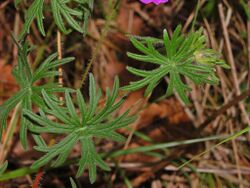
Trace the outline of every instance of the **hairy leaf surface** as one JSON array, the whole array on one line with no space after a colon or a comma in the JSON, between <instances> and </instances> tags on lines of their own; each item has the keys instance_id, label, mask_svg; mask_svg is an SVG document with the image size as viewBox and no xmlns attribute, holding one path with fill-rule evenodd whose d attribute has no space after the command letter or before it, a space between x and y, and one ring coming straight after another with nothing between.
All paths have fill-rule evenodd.
<instances>
[{"instance_id":1,"label":"hairy leaf surface","mask_svg":"<svg viewBox=\"0 0 250 188\"><path fill-rule=\"evenodd\" d=\"M166 96L171 95L175 90L178 94L184 103L188 104L190 102L185 92L191 90L187 84L183 81L185 76L197 85L206 83L211 84L217 84L219 80L216 76L215 67L217 65L228 68L224 61L221 60L219 54L213 50L206 48L206 44L205 37L202 33L202 29L193 33L191 33L187 36L181 35L181 26L178 26L175 30L171 38L169 36L165 29L163 33L163 40L159 39L143 38L140 41L133 37L131 39L132 43L142 54L128 53L128 56L139 61L147 63L154 64L157 68L150 70L143 70L131 67L127 67L128 71L135 75L143 78L137 81L131 82L130 85L124 87L123 90L137 90L146 86L145 95L149 95L157 85L164 77L169 76L169 81ZM159 42L160 40L164 46L163 52L156 49L154 43L155 41Z\"/></svg>"},{"instance_id":2,"label":"hairy leaf surface","mask_svg":"<svg viewBox=\"0 0 250 188\"><path fill-rule=\"evenodd\" d=\"M49 96L45 90L42 91L42 95L47 106L48 107L40 110L40 115L34 113L29 110L25 110L25 115L33 124L29 124L30 131L37 134L45 133L58 134L66 134L65 138L58 143L50 147L44 144L44 142L40 140L37 141L38 146L35 146L35 149L45 153L45 155L36 161L32 166L32 168L38 168L43 166L54 159L52 166L58 166L64 163L73 147L75 144L80 143L81 147L81 158L78 164L79 168L78 167L77 177L81 176L85 169L87 168L89 172L89 177L92 184L96 179L96 166L98 166L104 170L109 170L109 168L96 151L93 138L99 138L110 139L119 142L124 141L124 137L115 131L118 129L126 126L135 121L136 116L128 116L128 111L117 117L113 117L112 113L116 111L122 104L124 100L123 99L117 100L118 95L119 83L118 78L116 77L112 92L108 88L106 91L106 101L103 107L99 108L98 106L101 96L101 89L96 89L94 77L90 73L89 90L89 104L86 103L79 89L76 93L76 98L79 109L79 113L77 109L76 109L69 91L66 89L65 96L65 105L60 105ZM46 116L48 115L52 115L57 118L57 121L53 121Z\"/></svg>"}]
</instances>

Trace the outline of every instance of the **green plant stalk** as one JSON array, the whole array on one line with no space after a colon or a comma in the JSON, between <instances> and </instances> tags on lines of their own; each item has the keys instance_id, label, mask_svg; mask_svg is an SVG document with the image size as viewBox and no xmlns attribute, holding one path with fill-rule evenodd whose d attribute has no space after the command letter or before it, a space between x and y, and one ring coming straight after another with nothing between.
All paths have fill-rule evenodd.
<instances>
[{"instance_id":1,"label":"green plant stalk","mask_svg":"<svg viewBox=\"0 0 250 188\"><path fill-rule=\"evenodd\" d=\"M177 168L181 169L182 168L191 162L195 160L200 158L203 155L207 153L213 149L214 149L219 146L238 137L250 131L250 124L249 126L242 130L226 138L217 144L213 146L201 153L195 156L191 159L188 161L184 163L180 166Z\"/></svg>"},{"instance_id":2,"label":"green plant stalk","mask_svg":"<svg viewBox=\"0 0 250 188\"><path fill-rule=\"evenodd\" d=\"M76 183L72 177L70 177L71 187L73 188L77 188L77 187Z\"/></svg>"},{"instance_id":3,"label":"green plant stalk","mask_svg":"<svg viewBox=\"0 0 250 188\"><path fill-rule=\"evenodd\" d=\"M8 143L12 138L14 134L15 129L18 121L18 118L21 107L21 103L18 103L14 110L14 112L10 122L9 128L6 134L7 134L3 144L2 149L0 153L0 164L2 164L5 158L6 154L5 150L8 144Z\"/></svg>"},{"instance_id":4,"label":"green plant stalk","mask_svg":"<svg viewBox=\"0 0 250 188\"><path fill-rule=\"evenodd\" d=\"M12 179L19 177L23 177L23 176L37 172L40 169L32 169L28 167L24 167L26 168L22 168L6 173L5 173L0 177L0 181L4 181Z\"/></svg>"},{"instance_id":5,"label":"green plant stalk","mask_svg":"<svg viewBox=\"0 0 250 188\"><path fill-rule=\"evenodd\" d=\"M25 176L31 174L36 173L38 172L40 168L33 168L35 169L28 167L22 167L24 168L19 168L19 169L8 172L5 173L0 176L0 182L2 181L6 181L11 179L15 179L16 178ZM73 159L69 160L59 167L61 167L68 166L76 163L80 160L78 159ZM46 171L51 169L55 169L52 167L46 167L42 170Z\"/></svg>"},{"instance_id":6,"label":"green plant stalk","mask_svg":"<svg viewBox=\"0 0 250 188\"><path fill-rule=\"evenodd\" d=\"M182 141L171 142L167 143L157 144L150 146L137 147L137 148L130 149L114 152L109 155L107 155L105 156L111 157L115 157L132 153L148 152L149 151L160 149L164 149L177 146L191 144L204 142L205 141L222 139L229 136L221 135L219 136L206 137L204 138L194 139ZM9 172L5 173L0 177L0 181L4 181L24 176L30 174L35 173L40 169L38 168L32 169L28 167L19 169ZM80 160L76 159L71 159L73 160L67 160L67 162L60 166L65 166L77 163ZM45 171L53 168L51 167L44 169ZM102 154L103 157L106 154Z\"/></svg>"},{"instance_id":7,"label":"green plant stalk","mask_svg":"<svg viewBox=\"0 0 250 188\"><path fill-rule=\"evenodd\" d=\"M219 136L214 136L202 138L186 140L182 141L178 141L166 143L157 144L153 145L139 147L123 150L116 151L110 154L109 157L115 157L123 155L125 155L133 153L139 153L146 152L154 150L161 149L169 148L178 146L183 145L198 143L208 141L222 139L226 138L229 136L221 135Z\"/></svg>"},{"instance_id":8,"label":"green plant stalk","mask_svg":"<svg viewBox=\"0 0 250 188\"><path fill-rule=\"evenodd\" d=\"M196 23L199 10L200 6L200 0L198 0L195 11L195 13L191 28L192 33L194 31L194 27Z\"/></svg>"},{"instance_id":9,"label":"green plant stalk","mask_svg":"<svg viewBox=\"0 0 250 188\"><path fill-rule=\"evenodd\" d=\"M249 11L247 3L243 0L240 0L240 4L244 10L248 20L250 20L250 11Z\"/></svg>"},{"instance_id":10,"label":"green plant stalk","mask_svg":"<svg viewBox=\"0 0 250 188\"><path fill-rule=\"evenodd\" d=\"M99 39L97 44L93 52L93 54L82 76L81 84L80 85L80 89L83 86L92 65L95 61L101 48L105 38L106 38L107 35L110 27L110 24L112 20L116 14L116 10L119 0L116 0L115 3L112 4L111 1L113 0L109 0L109 9L111 9L111 11L109 15L107 15L107 19L105 23L104 27L101 33L100 39ZM111 6L113 7L110 7Z\"/></svg>"},{"instance_id":11,"label":"green plant stalk","mask_svg":"<svg viewBox=\"0 0 250 188\"><path fill-rule=\"evenodd\" d=\"M0 166L0 175L4 173L6 170L8 166L8 161L6 161L3 163L4 164Z\"/></svg>"}]
</instances>

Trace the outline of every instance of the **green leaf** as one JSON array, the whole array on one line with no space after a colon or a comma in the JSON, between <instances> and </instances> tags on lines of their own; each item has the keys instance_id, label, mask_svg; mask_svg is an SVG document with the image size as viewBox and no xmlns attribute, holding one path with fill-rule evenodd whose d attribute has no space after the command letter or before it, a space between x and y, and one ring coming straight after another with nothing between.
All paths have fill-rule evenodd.
<instances>
[{"instance_id":1,"label":"green leaf","mask_svg":"<svg viewBox=\"0 0 250 188\"><path fill-rule=\"evenodd\" d=\"M15 7L18 7L19 3L20 5L21 0L14 0L14 3Z\"/></svg>"},{"instance_id":2,"label":"green leaf","mask_svg":"<svg viewBox=\"0 0 250 188\"><path fill-rule=\"evenodd\" d=\"M23 117L23 111L24 109L29 110L27 109L32 109L31 102L32 104L30 96L32 95L28 94L30 95L26 95L22 101L22 109L23 109L21 113L21 120L20 135L20 139L21 143L25 150L26 149L28 148L27 137L27 130L30 123L28 120Z\"/></svg>"},{"instance_id":3,"label":"green leaf","mask_svg":"<svg viewBox=\"0 0 250 188\"><path fill-rule=\"evenodd\" d=\"M78 23L73 17L73 16L80 17L82 16L82 12L74 9L69 8L66 4L69 1L53 0L51 3L52 12L54 17L55 22L61 31L66 34L70 31L66 29L64 25L63 19L64 17L66 21L72 28L81 33L83 33L83 31L81 27Z\"/></svg>"},{"instance_id":4,"label":"green leaf","mask_svg":"<svg viewBox=\"0 0 250 188\"><path fill-rule=\"evenodd\" d=\"M116 157L131 154L139 153L143 153L151 151L163 149L175 147L190 144L199 143L208 141L219 140L229 137L224 135L220 135L218 136L212 136L201 138L192 139L188 140L176 141L164 143L152 144L147 146L143 146L132 148L131 148L124 150L115 151L108 156L110 157Z\"/></svg>"},{"instance_id":5,"label":"green leaf","mask_svg":"<svg viewBox=\"0 0 250 188\"><path fill-rule=\"evenodd\" d=\"M30 51L31 50L29 46L25 41L19 44L15 41L18 46L18 64L13 71L13 75L20 88L20 90L10 98L3 103L0 107L0 138L2 133L6 126L6 122L9 114L18 103L22 104L20 112L21 114L20 140L24 148L27 148L27 126L34 128L34 126L29 125L33 122L26 121L28 120L24 118L24 110L32 110L32 105L36 105L42 109L46 109L47 107L42 97L42 91L46 92L49 96L50 95L55 92L65 92L66 88L60 86L56 83L50 83L37 86L34 82L39 81L47 77L53 77L57 75L57 71L51 70L56 68L60 65L67 63L75 59L71 57L60 60L55 59L58 55L55 53L48 57L38 68L33 71L31 68L27 58ZM50 130L56 131L56 128L50 126ZM75 91L68 88L68 92ZM37 130L41 131L38 126Z\"/></svg>"},{"instance_id":6,"label":"green leaf","mask_svg":"<svg viewBox=\"0 0 250 188\"><path fill-rule=\"evenodd\" d=\"M33 83L42 78L48 77L52 77L56 75L57 75L57 71L50 71L62 65L70 62L74 60L74 58L72 57L64 58L60 60L54 59L57 57L57 53L53 53L55 54L50 55L37 69L34 73L33 77L32 82Z\"/></svg>"},{"instance_id":7,"label":"green leaf","mask_svg":"<svg viewBox=\"0 0 250 188\"><path fill-rule=\"evenodd\" d=\"M25 16L25 20L23 28L19 37L21 39L26 35L24 34L29 34L30 30L30 28L32 21L36 18L37 18L37 22L38 28L42 35L45 36L45 33L43 25L43 18L44 20L43 12L43 8L44 0L34 0L32 4L27 11L27 15Z\"/></svg>"},{"instance_id":8,"label":"green leaf","mask_svg":"<svg viewBox=\"0 0 250 188\"><path fill-rule=\"evenodd\" d=\"M73 133L70 133L65 139L59 143L54 145L50 148L49 147L49 152L38 160L37 161L33 163L31 167L32 169L39 168L42 166L43 166L53 159L54 157L59 156L64 154L64 150L68 151L66 150L72 149L72 145L74 145L76 143L77 139L77 135Z\"/></svg>"},{"instance_id":9,"label":"green leaf","mask_svg":"<svg viewBox=\"0 0 250 188\"><path fill-rule=\"evenodd\" d=\"M34 140L38 146L47 147L46 143L45 142L41 136L39 135L33 135Z\"/></svg>"},{"instance_id":10,"label":"green leaf","mask_svg":"<svg viewBox=\"0 0 250 188\"><path fill-rule=\"evenodd\" d=\"M65 26L65 22L73 29L81 33L84 33L84 35L87 33L88 21L90 18L93 8L94 0L89 0L85 1L79 0L73 0L77 3L74 3L75 7L71 8L66 4L70 2L70 0L52 0L54 1L49 1L54 20L56 24L61 31L66 34L70 32L70 30L67 30ZM44 36L46 35L45 32L43 23L44 15L44 11L48 9L44 9L44 0L34 0L27 10L25 17L24 25L19 37L20 41L22 38L23 40L26 35L30 33L30 28L32 23L36 18L39 32ZM15 5L16 7L20 4L21 0L14 0ZM79 22L84 22L83 24L83 28L81 27L81 23Z\"/></svg>"},{"instance_id":11,"label":"green leaf","mask_svg":"<svg viewBox=\"0 0 250 188\"><path fill-rule=\"evenodd\" d=\"M197 85L204 84L218 84L218 79L216 76L215 66L228 67L220 58L221 55L211 49L206 48L206 40L201 29L186 36L181 33L181 26L179 25L174 31L172 37L170 38L166 30L163 31L163 40L159 39L153 40L147 37L141 38L141 42L133 37L131 39L132 44L143 54L128 53L129 58L156 65L157 67L152 70L142 70L131 67L127 67L128 71L137 76L142 77L140 80L131 82L130 85L123 87L124 90L134 91L146 87L145 96L149 95L158 84L164 77L169 76L169 84L166 91L166 96L170 96L175 90L185 104L189 104L189 100L186 94L190 89L183 80L184 76L192 81ZM154 46L154 41L163 41L165 51L157 50Z\"/></svg>"},{"instance_id":12,"label":"green leaf","mask_svg":"<svg viewBox=\"0 0 250 188\"><path fill-rule=\"evenodd\" d=\"M0 166L0 175L4 173L6 170L8 166L8 161L5 161L3 165Z\"/></svg>"},{"instance_id":13,"label":"green leaf","mask_svg":"<svg viewBox=\"0 0 250 188\"><path fill-rule=\"evenodd\" d=\"M73 188L77 188L77 186L73 178L71 177L70 176L70 180L71 186Z\"/></svg>"},{"instance_id":14,"label":"green leaf","mask_svg":"<svg viewBox=\"0 0 250 188\"><path fill-rule=\"evenodd\" d=\"M44 98L44 100L48 106L48 107L52 109L52 111L50 113L54 115L54 116L58 118L62 121L68 124L70 124L74 123L74 119L73 121L70 117L67 116L65 111L52 100L45 91L46 90L42 90L42 94Z\"/></svg>"},{"instance_id":15,"label":"green leaf","mask_svg":"<svg viewBox=\"0 0 250 188\"><path fill-rule=\"evenodd\" d=\"M70 90L66 90L65 96L66 102L66 106L72 119L74 119L77 121L75 122L79 124L80 127L80 120L78 118L78 114L77 116L76 110L70 96L69 91Z\"/></svg>"},{"instance_id":16,"label":"green leaf","mask_svg":"<svg viewBox=\"0 0 250 188\"><path fill-rule=\"evenodd\" d=\"M77 90L77 102L79 106L81 115L82 115L81 120L81 124L82 126L86 126L86 104L84 99L80 91L81 90Z\"/></svg>"},{"instance_id":17,"label":"green leaf","mask_svg":"<svg viewBox=\"0 0 250 188\"><path fill-rule=\"evenodd\" d=\"M76 95L76 102L81 112L78 113L72 99L73 92L71 95L67 89L65 92L65 102L61 104L58 104L58 99L51 95L48 95L45 90L42 90L42 94L47 107L44 109L40 109L40 115L34 113L28 110L24 110L25 117L31 122L34 123L29 125L29 130L35 134L45 133L58 134L64 134L67 136L56 144L51 147L47 147L43 140L40 138L36 138L37 146L33 147L39 151L45 153L44 156L37 160L32 166L32 168L38 168L43 166L56 158L52 165L54 166L58 166L64 163L70 153L71 150L76 143L80 142L81 146L81 158L78 164L78 168L77 177L81 176L85 169L88 169L89 173L89 178L91 183L95 182L96 178L96 166L98 166L104 170L110 170L110 169L100 156L96 151L93 138L100 138L111 139L119 142L125 139L123 136L116 132L117 129L124 127L135 121L136 117L134 116L129 116L129 111L117 117L112 117L112 113L118 109L124 101L123 99L117 100L119 91L119 81L116 77L112 92L107 87L106 92L106 101L103 107L98 108L98 102L101 96L100 89L96 89L94 77L91 73L89 76L89 93L90 97L89 104L86 104L80 90L77 90ZM57 119L53 121L47 115L52 115Z\"/></svg>"},{"instance_id":18,"label":"green leaf","mask_svg":"<svg viewBox=\"0 0 250 188\"><path fill-rule=\"evenodd\" d=\"M240 0L240 4L244 10L246 15L247 15L247 19L250 20L250 12L247 4L244 0Z\"/></svg>"},{"instance_id":19,"label":"green leaf","mask_svg":"<svg viewBox=\"0 0 250 188\"><path fill-rule=\"evenodd\" d=\"M97 92L96 90L96 86L94 78L92 74L90 74L89 77L90 81L89 82L89 95L90 99L88 112L86 118L87 121L89 121L89 119L93 117L94 113L96 110L97 106L102 94L100 89L99 88Z\"/></svg>"},{"instance_id":20,"label":"green leaf","mask_svg":"<svg viewBox=\"0 0 250 188\"><path fill-rule=\"evenodd\" d=\"M18 91L13 97L10 98L6 101L0 106L0 137L1 139L3 130L4 129L6 128L6 124L8 116L8 115L15 107L19 102L21 102L27 93L27 90L23 90L25 89Z\"/></svg>"},{"instance_id":21,"label":"green leaf","mask_svg":"<svg viewBox=\"0 0 250 188\"><path fill-rule=\"evenodd\" d=\"M73 0L79 4L79 8L83 13L83 22L84 20L83 31L84 35L86 35L88 26L88 24L91 14L93 10L94 0Z\"/></svg>"}]
</instances>

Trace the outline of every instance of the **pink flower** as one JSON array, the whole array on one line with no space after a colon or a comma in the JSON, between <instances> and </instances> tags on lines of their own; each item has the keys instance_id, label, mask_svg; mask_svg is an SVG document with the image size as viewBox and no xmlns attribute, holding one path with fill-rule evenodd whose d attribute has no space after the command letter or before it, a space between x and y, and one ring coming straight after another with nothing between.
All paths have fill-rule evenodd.
<instances>
[{"instance_id":1,"label":"pink flower","mask_svg":"<svg viewBox=\"0 0 250 188\"><path fill-rule=\"evenodd\" d=\"M168 2L170 0L139 0L143 3L146 4L153 3L157 5Z\"/></svg>"}]
</instances>

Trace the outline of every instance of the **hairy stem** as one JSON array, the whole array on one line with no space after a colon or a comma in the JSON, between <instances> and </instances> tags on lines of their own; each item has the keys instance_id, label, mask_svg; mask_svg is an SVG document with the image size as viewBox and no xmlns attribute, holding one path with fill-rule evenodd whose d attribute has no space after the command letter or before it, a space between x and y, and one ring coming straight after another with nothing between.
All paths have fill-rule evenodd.
<instances>
[{"instance_id":1,"label":"hairy stem","mask_svg":"<svg viewBox=\"0 0 250 188\"><path fill-rule=\"evenodd\" d=\"M44 173L40 168L39 170L33 183L33 184L32 188L39 188L39 185L42 177Z\"/></svg>"},{"instance_id":2,"label":"hairy stem","mask_svg":"<svg viewBox=\"0 0 250 188\"><path fill-rule=\"evenodd\" d=\"M105 38L106 38L107 35L110 27L111 22L115 15L119 0L116 0L115 3L109 3L109 6L110 14L107 16L107 20L106 21L103 29L102 30L100 38L98 41L96 46L93 51L93 54L82 76L81 84L80 85L80 89L83 86L87 77L88 73L90 70L94 62L95 62L101 48ZM112 4L112 7L110 7L111 6Z\"/></svg>"}]
</instances>

